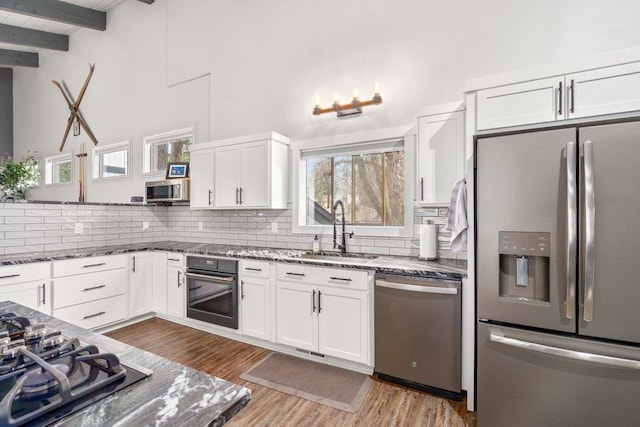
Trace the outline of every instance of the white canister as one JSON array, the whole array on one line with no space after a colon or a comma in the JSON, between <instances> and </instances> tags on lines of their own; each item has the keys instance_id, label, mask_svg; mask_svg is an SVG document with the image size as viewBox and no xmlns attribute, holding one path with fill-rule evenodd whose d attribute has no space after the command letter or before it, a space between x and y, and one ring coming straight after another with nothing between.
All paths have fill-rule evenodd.
<instances>
[{"instance_id":1,"label":"white canister","mask_svg":"<svg viewBox=\"0 0 640 427\"><path fill-rule=\"evenodd\" d=\"M420 224L420 252L419 259L428 260L432 260L437 258L437 225L433 224Z\"/></svg>"}]
</instances>

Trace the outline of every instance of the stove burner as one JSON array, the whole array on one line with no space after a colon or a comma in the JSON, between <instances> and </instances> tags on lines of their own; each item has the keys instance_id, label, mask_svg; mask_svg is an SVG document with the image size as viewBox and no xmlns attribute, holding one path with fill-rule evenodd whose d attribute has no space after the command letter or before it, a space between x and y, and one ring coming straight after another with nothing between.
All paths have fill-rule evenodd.
<instances>
[{"instance_id":1,"label":"stove burner","mask_svg":"<svg viewBox=\"0 0 640 427\"><path fill-rule=\"evenodd\" d=\"M6 343L2 343L0 346L0 356L4 359L12 359L17 358L21 351L26 349L25 341L21 339L20 340L10 341Z\"/></svg>"},{"instance_id":2,"label":"stove burner","mask_svg":"<svg viewBox=\"0 0 640 427\"><path fill-rule=\"evenodd\" d=\"M20 390L20 396L25 399L38 399L53 396L59 389L56 379L49 371L40 368L40 369L28 372ZM57 370L66 376L70 369L66 364L51 364L52 368Z\"/></svg>"}]
</instances>

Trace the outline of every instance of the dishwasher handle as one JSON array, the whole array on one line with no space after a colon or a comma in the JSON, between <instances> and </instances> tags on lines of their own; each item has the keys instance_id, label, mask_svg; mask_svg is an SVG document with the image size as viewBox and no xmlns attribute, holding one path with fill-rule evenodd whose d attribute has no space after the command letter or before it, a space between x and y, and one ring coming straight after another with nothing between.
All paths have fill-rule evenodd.
<instances>
[{"instance_id":1,"label":"dishwasher handle","mask_svg":"<svg viewBox=\"0 0 640 427\"><path fill-rule=\"evenodd\" d=\"M404 283L393 282L382 280L376 280L375 285L379 287L408 291L415 292L438 294L458 295L458 288L454 287L425 286L419 285L415 285Z\"/></svg>"}]
</instances>

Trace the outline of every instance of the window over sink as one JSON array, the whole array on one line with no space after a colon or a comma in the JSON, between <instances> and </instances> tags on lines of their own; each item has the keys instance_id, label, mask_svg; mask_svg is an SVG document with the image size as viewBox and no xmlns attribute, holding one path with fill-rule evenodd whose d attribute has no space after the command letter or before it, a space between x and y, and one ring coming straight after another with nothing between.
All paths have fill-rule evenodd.
<instances>
[{"instance_id":1,"label":"window over sink","mask_svg":"<svg viewBox=\"0 0 640 427\"><path fill-rule=\"evenodd\" d=\"M356 234L374 236L413 236L413 212L410 186L413 174L412 162L406 162L404 158L412 158L415 147L414 137L394 129L327 138L322 140L304 141L292 144L294 187L293 202L294 216L293 232L316 234L331 234L333 230L333 207L338 199L344 203L345 222Z\"/></svg>"}]
</instances>

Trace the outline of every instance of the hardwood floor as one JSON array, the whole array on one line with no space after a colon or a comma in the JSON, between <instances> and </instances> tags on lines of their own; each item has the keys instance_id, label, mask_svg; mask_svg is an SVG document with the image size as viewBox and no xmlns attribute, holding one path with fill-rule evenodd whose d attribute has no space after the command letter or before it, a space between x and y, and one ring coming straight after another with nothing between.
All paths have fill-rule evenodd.
<instances>
[{"instance_id":1,"label":"hardwood floor","mask_svg":"<svg viewBox=\"0 0 640 427\"><path fill-rule=\"evenodd\" d=\"M476 426L475 414L466 411L466 402L457 402L375 379L359 411L354 414L342 411L273 390L241 379L240 375L271 353L271 351L204 332L157 318L153 318L106 334L113 338L169 359L251 389L252 399L248 406L243 409L229 422L229 426L328 426L463 426Z\"/></svg>"}]
</instances>

